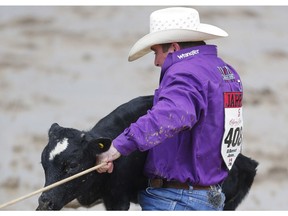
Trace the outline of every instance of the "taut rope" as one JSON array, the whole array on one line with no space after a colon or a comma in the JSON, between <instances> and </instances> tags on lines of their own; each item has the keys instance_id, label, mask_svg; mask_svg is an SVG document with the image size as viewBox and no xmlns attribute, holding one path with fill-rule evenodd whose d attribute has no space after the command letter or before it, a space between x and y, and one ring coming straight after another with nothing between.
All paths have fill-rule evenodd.
<instances>
[{"instance_id":1,"label":"taut rope","mask_svg":"<svg viewBox=\"0 0 288 216\"><path fill-rule=\"evenodd\" d=\"M103 166L108 164L106 163L102 163L98 165L90 168L74 175L67 178L61 180L45 187L37 190L28 194L18 198L10 201L1 205L0 204L0 209L4 208L5 207L9 206L16 203L33 196L37 194L51 189L67 182L79 177L97 169L102 167Z\"/></svg>"}]
</instances>

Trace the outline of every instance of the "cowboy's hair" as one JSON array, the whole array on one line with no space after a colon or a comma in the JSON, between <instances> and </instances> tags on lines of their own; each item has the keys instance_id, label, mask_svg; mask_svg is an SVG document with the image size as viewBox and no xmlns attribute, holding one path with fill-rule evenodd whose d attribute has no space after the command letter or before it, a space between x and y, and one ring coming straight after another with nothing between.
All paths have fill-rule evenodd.
<instances>
[{"instance_id":1,"label":"cowboy's hair","mask_svg":"<svg viewBox=\"0 0 288 216\"><path fill-rule=\"evenodd\" d=\"M179 45L181 49L192 47L196 46L205 45L207 44L203 41L191 41L189 42L177 42ZM164 43L166 44L161 44L162 48L162 50L164 53L167 52L170 47L172 43Z\"/></svg>"}]
</instances>

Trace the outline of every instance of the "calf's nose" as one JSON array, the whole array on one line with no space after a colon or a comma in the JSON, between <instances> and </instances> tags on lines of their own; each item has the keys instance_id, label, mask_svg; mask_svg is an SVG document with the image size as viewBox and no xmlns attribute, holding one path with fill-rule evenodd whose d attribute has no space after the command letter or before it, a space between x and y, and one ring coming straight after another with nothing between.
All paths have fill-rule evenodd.
<instances>
[{"instance_id":1,"label":"calf's nose","mask_svg":"<svg viewBox=\"0 0 288 216\"><path fill-rule=\"evenodd\" d=\"M53 210L53 205L52 201L45 196L46 195L41 195L38 200L38 204L39 204L37 208L36 209L37 211L42 210Z\"/></svg>"}]
</instances>

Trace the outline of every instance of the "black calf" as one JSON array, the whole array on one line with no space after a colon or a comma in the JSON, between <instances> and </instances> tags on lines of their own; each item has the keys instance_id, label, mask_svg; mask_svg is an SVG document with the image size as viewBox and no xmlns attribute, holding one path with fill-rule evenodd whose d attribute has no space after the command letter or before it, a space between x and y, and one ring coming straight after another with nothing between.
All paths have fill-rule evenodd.
<instances>
[{"instance_id":1,"label":"black calf","mask_svg":"<svg viewBox=\"0 0 288 216\"><path fill-rule=\"evenodd\" d=\"M89 132L81 131L71 128L64 128L55 123L51 127L49 131L49 141L42 153L42 163L45 173L45 186L49 185L55 182L68 177L95 165L96 161L95 155L105 151L109 148L111 141L115 138L126 128L149 110L152 106L153 100L153 96L145 96L136 98L120 106L111 113L98 122ZM80 203L85 206L90 206L102 199L107 210L128 210L131 202L137 203L137 191L143 189L147 186L147 180L142 172L146 157L146 152L135 151L129 156L122 156L114 162L114 171L110 174L106 173L100 174L96 172L92 172L76 179L45 192L40 196L38 210L59 210L73 199L77 198ZM228 177L223 184L223 191L226 195L225 210L235 210L248 193L256 174L257 162L240 154L236 160Z\"/></svg>"}]
</instances>

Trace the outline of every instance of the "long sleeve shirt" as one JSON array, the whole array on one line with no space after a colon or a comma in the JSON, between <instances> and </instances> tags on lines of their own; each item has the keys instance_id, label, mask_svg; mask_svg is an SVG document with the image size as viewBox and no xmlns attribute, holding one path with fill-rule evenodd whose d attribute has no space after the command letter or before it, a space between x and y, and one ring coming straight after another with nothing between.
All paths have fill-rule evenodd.
<instances>
[{"instance_id":1,"label":"long sleeve shirt","mask_svg":"<svg viewBox=\"0 0 288 216\"><path fill-rule=\"evenodd\" d=\"M155 91L153 108L129 127L113 141L115 148L123 155L127 155L136 150L145 151L149 150L144 170L147 177L151 178L160 177L169 180L177 180L183 182L188 182L194 185L198 185L207 186L219 183L225 179L228 175L227 168L221 155L221 147L225 126L224 98L223 94L226 92L242 92L242 87L239 75L234 69L217 56L217 48L213 45L204 45L202 46L192 47L168 54L162 67L160 78L159 88Z\"/></svg>"}]
</instances>

